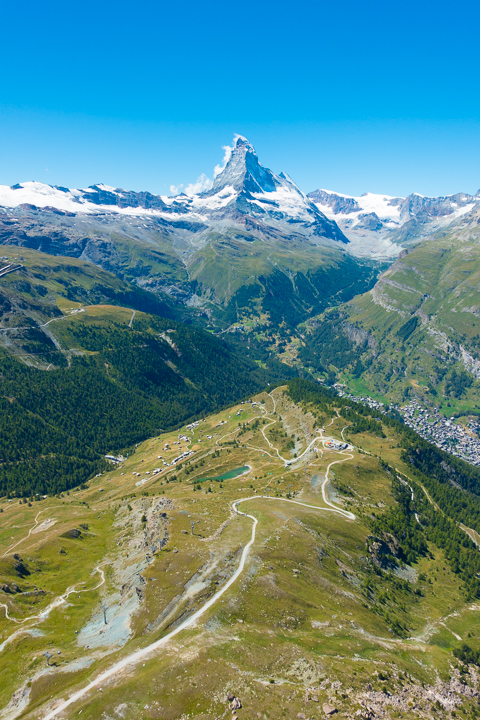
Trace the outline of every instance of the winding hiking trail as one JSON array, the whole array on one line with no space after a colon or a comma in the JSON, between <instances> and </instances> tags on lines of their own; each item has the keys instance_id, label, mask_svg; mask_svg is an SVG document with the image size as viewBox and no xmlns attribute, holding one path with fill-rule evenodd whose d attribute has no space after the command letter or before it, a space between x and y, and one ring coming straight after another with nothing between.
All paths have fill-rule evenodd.
<instances>
[{"instance_id":1,"label":"winding hiking trail","mask_svg":"<svg viewBox=\"0 0 480 720\"><path fill-rule=\"evenodd\" d=\"M76 585L85 583L82 581L70 587L64 593L53 600L46 608L35 615L30 616L26 618L18 619L11 617L8 612L8 606L0 602L0 608L5 608L5 615L8 620L20 624L36 619L42 620L46 618L52 610L64 603L69 596L74 593L78 594L86 592L90 592L95 590L102 586L105 582L105 576L101 566L107 563L109 561L103 561L100 565L96 566L92 574L98 572L101 576L100 582L93 588L76 589ZM10 640L12 636L7 639Z\"/></svg>"},{"instance_id":2,"label":"winding hiking trail","mask_svg":"<svg viewBox=\"0 0 480 720\"><path fill-rule=\"evenodd\" d=\"M52 510L53 509L63 507L58 505L56 506L51 506L43 509L38 512L35 518L35 522L31 529L29 530L28 534L18 541L13 545L9 546L5 552L3 553L1 557L5 557L6 555L11 553L16 547L29 538L34 531L40 524L38 519L39 515L48 510Z\"/></svg>"},{"instance_id":3,"label":"winding hiking trail","mask_svg":"<svg viewBox=\"0 0 480 720\"><path fill-rule=\"evenodd\" d=\"M99 583L93 588L86 588L79 590L76 589L76 585L70 586L64 593L53 600L46 608L35 615L20 619L13 618L9 614L7 605L0 602L0 608L4 608L6 619L17 624L23 624L33 620L41 621L45 620L54 609L65 603L70 594L74 593L79 594L93 591L102 586L105 582L105 575L101 567L106 561L95 567L94 572L100 573L101 579ZM2 652L9 643L21 635L29 632L31 626L20 628L7 637L0 645L0 652Z\"/></svg>"},{"instance_id":4,"label":"winding hiking trail","mask_svg":"<svg viewBox=\"0 0 480 720\"><path fill-rule=\"evenodd\" d=\"M232 508L237 514L252 520L251 538L243 549L238 567L234 573L221 589L216 592L206 603L167 635L122 659L100 674L87 685L74 693L66 700L62 701L53 709L43 716L43 720L53 720L71 705L84 697L92 690L99 687L106 681L116 676L127 667L134 665L143 660L164 646L173 638L184 630L194 625L224 594L236 581L242 573L251 548L255 541L258 519L253 515L240 511L237 506L246 502L264 500L289 503L324 512L332 512L342 516L349 520L355 520L355 515L349 511L337 507L328 500L326 494L326 488L329 482L329 470L334 465L354 458L352 454L338 453L343 455L342 459L332 461L327 467L322 485L322 494L323 500L327 507L318 506L285 498L266 497L257 495L233 501ZM314 443L318 440L326 440L323 438L315 438ZM279 458L285 463L285 459L278 454ZM307 450L311 447L313 443L309 444Z\"/></svg>"}]
</instances>

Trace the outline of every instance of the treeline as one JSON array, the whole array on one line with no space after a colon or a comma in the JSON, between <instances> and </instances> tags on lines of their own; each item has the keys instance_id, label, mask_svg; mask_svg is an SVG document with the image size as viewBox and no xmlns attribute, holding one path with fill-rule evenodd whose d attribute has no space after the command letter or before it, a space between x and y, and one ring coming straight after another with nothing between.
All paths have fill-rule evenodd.
<instances>
[{"instance_id":1,"label":"treeline","mask_svg":"<svg viewBox=\"0 0 480 720\"><path fill-rule=\"evenodd\" d=\"M25 365L8 356L0 357L0 495L15 494L26 497L36 493L49 494L64 491L84 482L104 466L103 456L110 452L117 452L178 425L189 418L209 413L266 386L266 374L254 364L239 357L222 341L203 331L169 320L151 317L138 322L138 330L110 323L88 325L81 322L73 324L73 345L95 353L71 358L71 367L46 372Z\"/></svg>"},{"instance_id":2,"label":"treeline","mask_svg":"<svg viewBox=\"0 0 480 720\"><path fill-rule=\"evenodd\" d=\"M454 368L447 377L445 383L445 393L447 396L451 396L458 399L462 397L468 388L472 386L474 381L472 376L463 370L457 370Z\"/></svg>"},{"instance_id":3,"label":"treeline","mask_svg":"<svg viewBox=\"0 0 480 720\"><path fill-rule=\"evenodd\" d=\"M417 316L413 316L397 330L396 334L401 340L406 341L410 336L416 329L420 321Z\"/></svg>"},{"instance_id":4,"label":"treeline","mask_svg":"<svg viewBox=\"0 0 480 720\"><path fill-rule=\"evenodd\" d=\"M410 565L418 560L420 556L428 555L428 547L421 527L416 520L411 503L411 493L409 487L403 483L387 468L391 478L393 495L397 504L371 522L371 531L380 536L384 533L390 533L398 540L399 544L399 558Z\"/></svg>"},{"instance_id":5,"label":"treeline","mask_svg":"<svg viewBox=\"0 0 480 720\"><path fill-rule=\"evenodd\" d=\"M378 535L383 532L390 533L399 541L401 550L400 557L409 564L416 562L420 556L428 554L428 542L443 550L446 561L454 574L458 575L464 584L464 590L468 599L480 598L480 554L475 544L453 519L441 511L436 510L421 487L416 483L398 475L393 469L385 465L392 479L392 490L397 504L372 522L372 528ZM415 495L412 500L412 489Z\"/></svg>"},{"instance_id":6,"label":"treeline","mask_svg":"<svg viewBox=\"0 0 480 720\"><path fill-rule=\"evenodd\" d=\"M288 391L293 401L297 403L312 404L321 413L326 413L334 406L340 408L344 418L352 423L348 431L353 434L363 432L368 432L380 438L385 438L382 426L375 418L380 416L380 414L365 406L346 398L340 398L333 389L321 386L309 381L297 378L288 381Z\"/></svg>"},{"instance_id":7,"label":"treeline","mask_svg":"<svg viewBox=\"0 0 480 720\"><path fill-rule=\"evenodd\" d=\"M322 312L331 302L333 296L338 303L346 301L359 294L367 291L374 284L377 274L368 264L363 265L346 256L340 265L330 264L311 269L304 272L298 271L291 277L277 266L270 274L259 276L257 282L239 290L230 301L229 306L231 323L238 319L238 310L242 308L250 309L252 305L261 303L262 313L268 313L272 326L279 327L283 324L292 329L307 318Z\"/></svg>"},{"instance_id":8,"label":"treeline","mask_svg":"<svg viewBox=\"0 0 480 720\"><path fill-rule=\"evenodd\" d=\"M9 497L29 497L45 495L54 495L77 487L94 475L108 469L109 465L103 458L97 457L93 460L82 457L67 455L60 453L51 454L13 463L0 465L0 494Z\"/></svg>"},{"instance_id":9,"label":"treeline","mask_svg":"<svg viewBox=\"0 0 480 720\"><path fill-rule=\"evenodd\" d=\"M464 643L458 648L453 649L453 655L463 663L468 664L474 664L480 667L480 651L472 649L468 644Z\"/></svg>"},{"instance_id":10,"label":"treeline","mask_svg":"<svg viewBox=\"0 0 480 720\"><path fill-rule=\"evenodd\" d=\"M121 290L114 290L113 288L96 283L93 287L91 292L104 296L105 300L114 305L126 307L165 318L179 318L179 312L172 304L170 300L164 295L160 297L156 294L125 282L126 288Z\"/></svg>"},{"instance_id":11,"label":"treeline","mask_svg":"<svg viewBox=\"0 0 480 720\"><path fill-rule=\"evenodd\" d=\"M426 552L426 541L431 542L443 550L450 569L462 579L467 598L480 598L480 552L475 544L459 525L461 523L480 531L480 469L452 456L433 446L395 418L337 396L333 390L321 387L312 382L303 380L293 380L288 383L289 393L293 400L305 404L312 411L331 412L334 407L339 408L344 418L349 405L353 407L357 415L369 415L398 432L401 436L402 460L410 467L413 480L399 479L398 474L384 463L383 468L391 475L393 492L397 505L374 520L372 530L378 534L384 532L391 533L400 543L402 559L410 563ZM437 511L425 494L423 487L441 509ZM414 492L414 501L411 497L410 484Z\"/></svg>"},{"instance_id":12,"label":"treeline","mask_svg":"<svg viewBox=\"0 0 480 720\"><path fill-rule=\"evenodd\" d=\"M480 468L471 465L433 446L408 428L404 428L401 442L402 448L402 460L411 467L413 476L419 480L439 505L448 515L456 520L472 527L480 532Z\"/></svg>"},{"instance_id":13,"label":"treeline","mask_svg":"<svg viewBox=\"0 0 480 720\"><path fill-rule=\"evenodd\" d=\"M325 319L312 333L307 344L299 350L299 355L304 365L313 367L318 371L326 371L331 364L341 370L355 363L355 369L361 357L367 348L367 343L354 344L343 330L344 316L335 310L329 312Z\"/></svg>"}]
</instances>

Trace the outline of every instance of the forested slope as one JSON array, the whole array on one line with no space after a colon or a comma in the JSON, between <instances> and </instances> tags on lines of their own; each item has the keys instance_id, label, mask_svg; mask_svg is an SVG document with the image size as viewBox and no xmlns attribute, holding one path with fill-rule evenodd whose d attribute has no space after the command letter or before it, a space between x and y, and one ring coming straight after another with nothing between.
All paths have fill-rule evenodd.
<instances>
[{"instance_id":1,"label":"forested slope","mask_svg":"<svg viewBox=\"0 0 480 720\"><path fill-rule=\"evenodd\" d=\"M480 533L480 469L448 454L430 444L396 418L338 396L334 391L304 380L290 380L288 385L291 398L313 412L320 421L337 408L342 417L351 422L348 432L355 443L355 433L364 432L384 438L387 432L398 438L404 472L390 466L381 455L378 461L391 477L392 491L397 503L392 509L372 519L371 528L375 535L390 534L396 538L399 557L407 563L415 562L419 556L428 553L428 542L444 550L450 569L463 580L465 593L468 598L480 598L480 555L478 548L461 526L465 525Z\"/></svg>"},{"instance_id":2,"label":"forested slope","mask_svg":"<svg viewBox=\"0 0 480 720\"><path fill-rule=\"evenodd\" d=\"M63 347L75 347L69 366L47 371L27 366L6 355L0 358L0 387L2 410L0 421L2 460L0 467L0 492L27 495L65 490L83 481L102 466L104 454L118 451L194 416L208 413L266 385L266 374L254 364L240 358L222 341L201 330L158 317L141 314L135 327L101 318L96 308L96 314L79 316L63 322L58 337Z\"/></svg>"},{"instance_id":3,"label":"forested slope","mask_svg":"<svg viewBox=\"0 0 480 720\"><path fill-rule=\"evenodd\" d=\"M103 455L130 447L137 442L194 416L210 412L266 385L268 373L220 339L189 324L188 314L168 298L161 298L123 281L89 263L70 258L55 257L23 248L21 253L6 248L3 263L14 262L21 267L0 279L0 494L15 493L26 497L39 493L55 493L78 485L104 466Z\"/></svg>"},{"instance_id":4,"label":"forested slope","mask_svg":"<svg viewBox=\"0 0 480 720\"><path fill-rule=\"evenodd\" d=\"M326 372L334 366L337 373L352 389L399 402L416 395L434 403L447 415L477 413L480 400L479 324L480 296L478 291L480 273L479 212L476 208L452 226L413 248L401 257L381 276L372 290L341 305L311 322L305 346L300 353L304 366Z\"/></svg>"}]
</instances>

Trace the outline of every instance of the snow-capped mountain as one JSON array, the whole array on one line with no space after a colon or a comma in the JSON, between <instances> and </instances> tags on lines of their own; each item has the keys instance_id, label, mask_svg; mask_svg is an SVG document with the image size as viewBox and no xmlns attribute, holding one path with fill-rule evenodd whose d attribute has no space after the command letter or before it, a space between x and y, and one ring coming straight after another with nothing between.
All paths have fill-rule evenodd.
<instances>
[{"instance_id":1,"label":"snow-capped mountain","mask_svg":"<svg viewBox=\"0 0 480 720\"><path fill-rule=\"evenodd\" d=\"M369 193L354 197L326 190L317 190L308 194L308 198L315 203L318 209L329 218L336 221L350 242L350 251L357 255L382 256L397 256L404 246L429 235L436 230L454 222L471 211L480 200L480 191L473 196L462 193L449 196L429 198L414 193L405 198Z\"/></svg>"},{"instance_id":2,"label":"snow-capped mountain","mask_svg":"<svg viewBox=\"0 0 480 720\"><path fill-rule=\"evenodd\" d=\"M182 194L172 197L154 195L148 192L134 192L99 184L83 189L71 189L34 182L28 182L9 187L0 185L0 207L32 212L39 211L78 215L104 215L143 216L151 219L160 218L167 222L186 221L211 227L228 223L261 231L266 229L308 238L317 243L332 241L344 244L348 242L334 221L328 219L284 173L277 175L260 164L253 146L244 137L238 137L226 166L217 176L211 190L194 195Z\"/></svg>"},{"instance_id":3,"label":"snow-capped mountain","mask_svg":"<svg viewBox=\"0 0 480 720\"><path fill-rule=\"evenodd\" d=\"M461 218L477 207L480 197L462 194L438 198L425 198L415 194L405 198L371 194L354 197L321 189L306 195L285 173L276 174L262 165L250 141L238 136L224 168L217 174L210 190L191 195L184 193L168 197L145 192L130 191L101 184L75 189L32 182L0 187L0 243L28 247L52 254L73 256L98 265L155 292L164 292L201 311L218 313L220 308L252 304L272 314L277 311L267 298L281 298L290 304L283 317L299 317L324 306L330 296L340 300L350 293L362 292L374 279L379 266L371 260L393 260L404 247Z\"/></svg>"},{"instance_id":4,"label":"snow-capped mountain","mask_svg":"<svg viewBox=\"0 0 480 720\"><path fill-rule=\"evenodd\" d=\"M212 189L188 200L191 204L191 208L201 213L213 212L213 217L218 220L226 216L232 217L232 211L237 213L235 218L238 222L244 216L287 233L304 235L309 238L328 239L344 243L348 242L334 221L328 220L287 175L283 173L277 175L260 164L255 150L246 138L238 137L231 156L222 172L216 176Z\"/></svg>"},{"instance_id":5,"label":"snow-capped mountain","mask_svg":"<svg viewBox=\"0 0 480 720\"><path fill-rule=\"evenodd\" d=\"M285 317L300 317L306 308L322 308L334 292L341 298L354 286L359 291L372 281L374 270L347 254L348 241L334 220L327 218L286 174L277 174L262 166L252 145L243 137L238 136L225 167L217 174L211 190L191 195L183 193L170 197L124 190L101 184L75 189L32 182L0 187L0 243L29 247L56 255L74 256L97 265L154 292L164 292L200 311L218 316L219 308L234 302L235 308L254 303L260 313L265 297L265 310L272 297L282 297L268 312L277 312L286 301ZM226 318L233 314L222 310Z\"/></svg>"}]
</instances>

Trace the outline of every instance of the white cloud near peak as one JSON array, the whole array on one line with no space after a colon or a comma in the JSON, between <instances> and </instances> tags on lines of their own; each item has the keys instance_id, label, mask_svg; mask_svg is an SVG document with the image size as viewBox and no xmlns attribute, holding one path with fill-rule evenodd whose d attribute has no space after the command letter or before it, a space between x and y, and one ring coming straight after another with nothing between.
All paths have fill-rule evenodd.
<instances>
[{"instance_id":1,"label":"white cloud near peak","mask_svg":"<svg viewBox=\"0 0 480 720\"><path fill-rule=\"evenodd\" d=\"M230 158L231 157L234 145L232 146L227 145L222 147L224 152L224 156L221 164L216 165L214 169L214 178L216 178L224 169Z\"/></svg>"},{"instance_id":2,"label":"white cloud near peak","mask_svg":"<svg viewBox=\"0 0 480 720\"><path fill-rule=\"evenodd\" d=\"M197 178L197 181L186 186L184 192L188 195L192 195L207 191L212 188L213 184L212 180L203 173Z\"/></svg>"},{"instance_id":3,"label":"white cloud near peak","mask_svg":"<svg viewBox=\"0 0 480 720\"><path fill-rule=\"evenodd\" d=\"M213 185L213 181L207 177L203 172L197 179L197 181L186 186L183 183L178 185L170 185L170 195L177 195L182 192L191 196L211 189ZM224 152L222 163L215 166L213 174L214 179L222 172L230 159L233 151L239 138L244 139L242 135L234 134L232 145L226 145L221 147Z\"/></svg>"},{"instance_id":4,"label":"white cloud near peak","mask_svg":"<svg viewBox=\"0 0 480 720\"><path fill-rule=\"evenodd\" d=\"M173 196L182 193L191 196L211 189L214 182L203 173L198 177L196 182L185 185L182 183L178 185L170 185L170 195Z\"/></svg>"}]
</instances>

